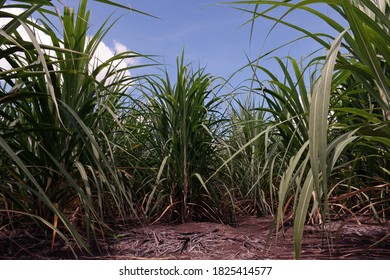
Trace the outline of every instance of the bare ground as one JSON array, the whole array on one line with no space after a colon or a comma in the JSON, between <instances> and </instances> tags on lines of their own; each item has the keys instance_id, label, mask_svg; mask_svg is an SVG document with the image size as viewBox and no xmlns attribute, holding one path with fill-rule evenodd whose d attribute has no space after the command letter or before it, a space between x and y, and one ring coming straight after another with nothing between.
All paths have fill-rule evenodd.
<instances>
[{"instance_id":1,"label":"bare ground","mask_svg":"<svg viewBox=\"0 0 390 280\"><path fill-rule=\"evenodd\" d=\"M294 259L293 230L291 226L287 226L276 237L275 233L269 235L272 222L272 217L257 218L250 216L238 217L236 227L214 223L206 222L171 225L159 224L141 226L118 230L115 234L101 241L99 253L94 258L83 255L79 258L86 259L203 259ZM370 218L360 217L344 220L338 219L329 225L331 234L331 238L326 238L320 226L306 225L304 232L301 259L383 259L390 260L390 222L380 224ZM0 233L0 259L70 259L74 258L68 246L60 242L57 243L54 252L50 252L50 238L42 238L42 236L35 236L23 230L16 232Z\"/></svg>"}]
</instances>

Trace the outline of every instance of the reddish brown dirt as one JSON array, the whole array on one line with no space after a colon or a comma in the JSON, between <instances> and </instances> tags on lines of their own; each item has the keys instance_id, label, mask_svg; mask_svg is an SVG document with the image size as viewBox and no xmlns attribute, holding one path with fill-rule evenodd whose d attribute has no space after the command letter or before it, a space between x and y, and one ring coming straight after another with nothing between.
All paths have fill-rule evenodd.
<instances>
[{"instance_id":1,"label":"reddish brown dirt","mask_svg":"<svg viewBox=\"0 0 390 280\"><path fill-rule=\"evenodd\" d=\"M285 227L283 232L279 233L277 240L275 234L269 235L269 230L272 224L272 217L266 217L258 218L249 216L237 218L237 227L207 222L167 225L159 224L133 228L119 231L106 241L101 243L101 252L92 259L235 259L294 259L294 253L292 227ZM390 259L390 227L389 222L380 224L370 218L360 217L351 219L333 221L330 226L332 245L330 246L320 226L305 225L302 248L302 259ZM57 245L54 253L50 253L50 241L35 237L30 235L29 237L20 233L13 236L0 236L0 259L52 259L73 258L68 247ZM84 256L80 258L90 259L91 257ZM27 245L25 239L30 239Z\"/></svg>"}]
</instances>

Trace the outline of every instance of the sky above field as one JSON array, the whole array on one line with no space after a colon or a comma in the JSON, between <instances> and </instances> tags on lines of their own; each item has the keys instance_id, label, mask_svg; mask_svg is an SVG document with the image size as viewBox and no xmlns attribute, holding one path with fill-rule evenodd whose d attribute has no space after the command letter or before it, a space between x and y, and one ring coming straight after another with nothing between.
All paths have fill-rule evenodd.
<instances>
[{"instance_id":1,"label":"sky above field","mask_svg":"<svg viewBox=\"0 0 390 280\"><path fill-rule=\"evenodd\" d=\"M157 60L166 64L167 70L174 69L176 59L184 49L187 62L193 62L195 66L206 67L206 71L213 75L227 78L247 63L249 58L254 59L302 35L279 24L269 35L273 22L264 19L256 21L252 41L250 36L251 24L244 24L251 19L251 14L235 9L233 4L224 4L211 0L115 0L121 4L150 14L159 18L154 18L110 6L90 0L88 5L91 12L91 33L99 27L108 16L112 15L113 20L120 17L105 38L104 42L112 51L131 50L144 54L158 55ZM277 55L283 57L290 55L299 60L319 47L306 41L295 42L272 54L259 62L263 65L274 67L272 56ZM315 32L324 31L324 25L313 17L301 12L295 12L286 19ZM237 75L236 81L241 81L250 78L250 71L246 70ZM76 8L78 1L62 0L66 4ZM235 7L252 10L254 5L236 5ZM318 7L326 11L326 7Z\"/></svg>"},{"instance_id":2,"label":"sky above field","mask_svg":"<svg viewBox=\"0 0 390 280\"><path fill-rule=\"evenodd\" d=\"M88 0L88 8L91 12L90 22L91 28L89 33L93 34L111 15L111 22L118 19L103 40L104 44L99 51L101 57L107 58L114 53L129 50L148 55L156 55L155 59L164 64L168 71L174 73L176 60L184 49L186 62L192 62L195 67L206 67L206 72L218 77L228 78L248 63L248 59L253 60L299 37L301 34L280 24L272 29L274 22L263 19L256 20L251 38L251 24L247 23L252 15L236 8L253 10L254 5L236 5L218 2L213 0L115 0L115 2L152 15L159 18L154 18L97 2L93 0ZM273 73L278 74L278 70L273 56L285 57L292 56L298 60L306 56L320 47L308 40L291 43L260 60L259 64L271 69ZM326 27L322 22L306 13L296 11L284 19L314 32L327 32ZM232 81L235 86L247 79L251 79L251 72L249 68L239 72ZM52 3L61 3L77 9L79 1L75 0L57 0ZM326 13L330 12L323 5L315 7ZM147 73L152 70L140 69L136 74ZM279 17L282 13L282 9L272 14ZM132 61L139 64L146 63L145 60ZM265 10L262 5L260 10ZM321 50L325 54L327 50ZM260 80L268 78L264 76Z\"/></svg>"},{"instance_id":3,"label":"sky above field","mask_svg":"<svg viewBox=\"0 0 390 280\"><path fill-rule=\"evenodd\" d=\"M105 43L114 50L127 49L146 54L157 55L156 59L165 64L168 69L174 69L177 56L184 50L187 62L193 62L195 67L199 66L206 67L207 72L217 76L222 76L226 78L246 63L246 55L254 52L249 43L250 26L240 26L251 18L249 14L242 13L228 5L222 5L210 0L163 0L116 0L120 3L156 16L158 19L112 7L93 1L89 1L89 7L91 11L91 21L95 29L114 11L113 19L122 16L110 31L105 39ZM69 5L77 1L64 1Z\"/></svg>"}]
</instances>

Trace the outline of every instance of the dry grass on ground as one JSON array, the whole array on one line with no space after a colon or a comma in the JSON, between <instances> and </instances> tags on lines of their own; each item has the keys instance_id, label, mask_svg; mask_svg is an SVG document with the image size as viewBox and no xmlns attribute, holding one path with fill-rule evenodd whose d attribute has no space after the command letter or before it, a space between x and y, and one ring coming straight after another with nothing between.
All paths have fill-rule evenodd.
<instances>
[{"instance_id":1,"label":"dry grass on ground","mask_svg":"<svg viewBox=\"0 0 390 280\"><path fill-rule=\"evenodd\" d=\"M135 227L120 230L114 235L101 243L101 253L92 259L233 259L294 259L292 227L285 227L284 232L280 232L276 242L275 234L269 238L269 229L272 223L272 217L259 218L248 216L238 218L237 227L207 222L172 225L159 224ZM380 224L370 218L360 217L333 221L331 227L333 246L329 247L327 240L323 236L320 226L306 225L303 238L302 259L390 259L390 223ZM50 254L50 241L32 235L27 232L20 231L16 233L0 236L0 259L52 259L73 258L69 248L58 243L54 253ZM82 256L81 258L91 259L90 257Z\"/></svg>"}]
</instances>

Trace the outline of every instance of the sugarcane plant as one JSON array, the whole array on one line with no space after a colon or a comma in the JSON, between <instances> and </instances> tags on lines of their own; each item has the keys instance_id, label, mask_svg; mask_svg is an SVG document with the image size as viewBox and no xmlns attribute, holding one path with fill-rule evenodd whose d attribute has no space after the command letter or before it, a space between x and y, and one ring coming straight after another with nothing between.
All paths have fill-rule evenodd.
<instances>
[{"instance_id":1,"label":"sugarcane plant","mask_svg":"<svg viewBox=\"0 0 390 280\"><path fill-rule=\"evenodd\" d=\"M303 33L303 38L312 40L327 50L327 54L312 57L308 65L304 67L296 80L291 79L290 71L283 71L287 83L278 81L269 70L260 67L258 61L250 65L272 77L266 86L268 106L276 121L280 121L278 133L285 141L282 147L292 154L286 156L284 161L289 163L281 171L281 179L279 187L279 204L276 218L279 225L283 220L283 211L288 196L292 194L294 198L294 237L296 257L300 257L303 228L311 205L315 209L319 204L324 221L330 221L329 198L343 185L343 190L352 194L347 197L369 192L375 185L377 192L372 193L375 203L371 202L372 196L361 209L369 209L375 217L388 216L388 199L383 198L388 195L389 165L388 161L389 143L389 80L388 65L389 51L387 47L390 39L388 32L389 24L389 1L299 1L295 4L288 1L238 1L234 3L255 5L253 10L238 8L252 14L252 23L261 18L274 21L276 25L284 25ZM331 34L311 32L284 19L297 10L309 13L317 17L337 33L336 37ZM310 6L312 4L324 4L331 8L342 20L338 20ZM368 185L357 186L355 178L371 178L361 181ZM355 167L363 165L367 170L345 168L349 165ZM293 63L290 69L297 74L301 71ZM304 84L304 80L311 80L308 88ZM274 11L281 11L278 16L274 16ZM290 113L281 118L284 111ZM318 75L307 75L310 71ZM265 9L260 11L263 4Z\"/></svg>"},{"instance_id":2,"label":"sugarcane plant","mask_svg":"<svg viewBox=\"0 0 390 280\"><path fill-rule=\"evenodd\" d=\"M134 102L138 105L140 134L144 136L143 148L148 150L148 161L153 163L155 172L153 181L145 187L154 189L153 193L164 195L166 203L164 205L171 215L170 220L180 220L185 223L198 215L205 197L211 196L213 186L204 184L204 180L213 172L217 159L215 139L221 119L219 115L218 106L220 102L220 98L216 96L217 85L213 85L214 78L205 73L205 68L194 71L189 64L185 64L183 51L182 57L177 58L175 84L166 69L161 76L148 76L140 88L142 93L139 99Z\"/></svg>"},{"instance_id":3,"label":"sugarcane plant","mask_svg":"<svg viewBox=\"0 0 390 280\"><path fill-rule=\"evenodd\" d=\"M107 222L113 215L106 215L113 212L121 217L134 211L128 189L130 185L126 177L116 166L115 156L109 152L114 145L115 130L121 130L116 111L122 102L128 87L135 79L129 71L132 67L121 64L125 59L140 57L137 53L127 52L118 54L105 61L98 61L96 51L104 36L112 25L107 19L94 35L88 35L90 13L87 9L87 1L80 1L77 13L74 9L64 6L62 14L48 1L25 1L21 4L7 4L2 0L0 15L12 19L1 30L0 39L1 59L9 64L8 69L1 69L0 76L1 91L0 96L1 115L0 119L1 175L1 214L4 219L0 227L10 227L26 218L32 219L44 232L48 226L53 232L52 250L56 233L72 247L71 240L80 248L90 253L90 247L108 229ZM20 15L14 15L6 11L13 6L24 10ZM41 16L39 22L29 18L32 14ZM53 17L58 20L58 25L53 24ZM42 37L47 38L49 42L41 42ZM28 37L24 37L21 33L26 33Z\"/></svg>"}]
</instances>

